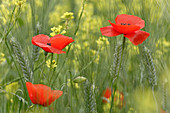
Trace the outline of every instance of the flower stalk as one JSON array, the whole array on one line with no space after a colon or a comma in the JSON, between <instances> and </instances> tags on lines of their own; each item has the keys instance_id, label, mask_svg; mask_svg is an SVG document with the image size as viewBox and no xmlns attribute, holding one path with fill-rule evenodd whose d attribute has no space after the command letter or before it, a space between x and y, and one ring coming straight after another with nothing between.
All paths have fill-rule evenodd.
<instances>
[{"instance_id":1,"label":"flower stalk","mask_svg":"<svg viewBox=\"0 0 170 113\"><path fill-rule=\"evenodd\" d=\"M118 73L116 74L116 78L119 76L120 71L123 57L124 50L125 44L125 40L126 42L125 37L123 37L122 46L122 50L120 62L118 69ZM110 109L110 113L112 113L113 101L115 93L112 93L111 105ZM113 79L111 88L111 92L113 92L113 84L115 80L115 79ZM116 90L116 86L117 87L116 85L114 89Z\"/></svg>"}]
</instances>

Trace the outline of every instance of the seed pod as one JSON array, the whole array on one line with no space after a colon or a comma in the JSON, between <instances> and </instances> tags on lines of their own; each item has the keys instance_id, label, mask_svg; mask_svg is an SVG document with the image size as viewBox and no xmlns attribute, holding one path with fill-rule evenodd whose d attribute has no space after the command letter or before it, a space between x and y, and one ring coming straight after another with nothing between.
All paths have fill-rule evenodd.
<instances>
[{"instance_id":1,"label":"seed pod","mask_svg":"<svg viewBox=\"0 0 170 113\"><path fill-rule=\"evenodd\" d=\"M80 83L84 82L87 78L86 78L82 76L80 76L76 77L73 81L75 83Z\"/></svg>"}]
</instances>

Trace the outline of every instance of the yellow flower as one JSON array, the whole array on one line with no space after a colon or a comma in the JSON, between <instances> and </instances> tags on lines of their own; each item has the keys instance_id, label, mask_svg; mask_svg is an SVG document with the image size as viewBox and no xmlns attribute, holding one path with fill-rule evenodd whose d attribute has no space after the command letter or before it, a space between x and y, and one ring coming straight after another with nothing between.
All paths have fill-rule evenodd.
<instances>
[{"instance_id":1,"label":"yellow flower","mask_svg":"<svg viewBox=\"0 0 170 113\"><path fill-rule=\"evenodd\" d=\"M70 20L74 19L73 13L71 12L66 12L60 17L66 20Z\"/></svg>"},{"instance_id":2,"label":"yellow flower","mask_svg":"<svg viewBox=\"0 0 170 113\"><path fill-rule=\"evenodd\" d=\"M5 54L4 53L0 53L0 64L1 64L5 63L6 59L4 58Z\"/></svg>"},{"instance_id":3,"label":"yellow flower","mask_svg":"<svg viewBox=\"0 0 170 113\"><path fill-rule=\"evenodd\" d=\"M4 57L6 55L4 53L0 53L0 57Z\"/></svg>"},{"instance_id":4,"label":"yellow flower","mask_svg":"<svg viewBox=\"0 0 170 113\"><path fill-rule=\"evenodd\" d=\"M108 47L110 43L109 42L107 38L103 37L98 37L100 38L96 41L98 48L101 48L99 49L104 50L104 49L107 45Z\"/></svg>"},{"instance_id":5,"label":"yellow flower","mask_svg":"<svg viewBox=\"0 0 170 113\"><path fill-rule=\"evenodd\" d=\"M57 67L56 61L54 60L53 59L51 64L51 59L48 59L46 62L47 67L52 68L52 69Z\"/></svg>"},{"instance_id":6,"label":"yellow flower","mask_svg":"<svg viewBox=\"0 0 170 113\"><path fill-rule=\"evenodd\" d=\"M51 32L52 30L54 32L56 28L55 26L51 28Z\"/></svg>"},{"instance_id":7,"label":"yellow flower","mask_svg":"<svg viewBox=\"0 0 170 113\"><path fill-rule=\"evenodd\" d=\"M56 35L55 32L51 32L50 35L51 37L52 35L52 37Z\"/></svg>"},{"instance_id":8,"label":"yellow flower","mask_svg":"<svg viewBox=\"0 0 170 113\"><path fill-rule=\"evenodd\" d=\"M66 32L64 29L61 33L61 34L65 34Z\"/></svg>"},{"instance_id":9,"label":"yellow flower","mask_svg":"<svg viewBox=\"0 0 170 113\"><path fill-rule=\"evenodd\" d=\"M86 40L84 43L83 41L83 47L85 48L89 46L89 44Z\"/></svg>"},{"instance_id":10,"label":"yellow flower","mask_svg":"<svg viewBox=\"0 0 170 113\"><path fill-rule=\"evenodd\" d=\"M50 34L52 37L56 35L56 34L60 34L61 30L63 27L60 25L57 26L59 27L55 27L55 26L52 28L51 29L52 32ZM62 32L64 35L64 30ZM65 32L66 32L66 31L65 30Z\"/></svg>"},{"instance_id":11,"label":"yellow flower","mask_svg":"<svg viewBox=\"0 0 170 113\"><path fill-rule=\"evenodd\" d=\"M94 61L97 65L98 64L100 59L100 56L98 54L96 58Z\"/></svg>"},{"instance_id":12,"label":"yellow flower","mask_svg":"<svg viewBox=\"0 0 170 113\"><path fill-rule=\"evenodd\" d=\"M98 51L94 50L91 49L92 56L94 56L97 52Z\"/></svg>"},{"instance_id":13,"label":"yellow flower","mask_svg":"<svg viewBox=\"0 0 170 113\"><path fill-rule=\"evenodd\" d=\"M14 3L20 7L27 1L25 0L26 1L22 0L19 0Z\"/></svg>"}]
</instances>

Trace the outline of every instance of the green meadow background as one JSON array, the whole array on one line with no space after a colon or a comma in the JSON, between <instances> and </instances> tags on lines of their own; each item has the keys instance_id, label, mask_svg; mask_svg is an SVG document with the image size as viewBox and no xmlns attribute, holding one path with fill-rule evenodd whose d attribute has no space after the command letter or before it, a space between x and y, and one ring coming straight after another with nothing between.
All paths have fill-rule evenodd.
<instances>
[{"instance_id":1,"label":"green meadow background","mask_svg":"<svg viewBox=\"0 0 170 113\"><path fill-rule=\"evenodd\" d=\"M170 5L169 0L26 0L18 0L0 0L0 113L85 113L166 113L170 113L170 31ZM110 25L108 21L109 19L113 22L118 14L126 14L138 16L145 21L145 26L142 30L150 33L150 35L145 42L137 46L133 45L127 38L119 76L114 76L113 72L117 61L119 48L122 42L122 35L110 38L102 35L99 28ZM44 53L42 49L32 45L32 37L38 34L44 34L50 36L51 30L54 26L58 27L58 25L67 26L66 36L72 37L75 41L64 49L69 54L54 54L53 59L57 62L57 66L54 70L48 67L44 60ZM48 107L44 107L37 105L33 105L28 97L28 94L25 85L25 83L30 76L32 76L31 80L33 84L44 84L50 87L54 90L63 90L63 95L49 106ZM108 87L113 88L122 93L124 97L123 104L119 97L119 93L115 93L115 97L118 100L106 104L102 102L102 93ZM67 12L73 12L74 18L67 23L61 16ZM79 76L86 77L86 81L79 83L75 83L74 79ZM51 59L51 54L48 54L47 59Z\"/></svg>"}]
</instances>

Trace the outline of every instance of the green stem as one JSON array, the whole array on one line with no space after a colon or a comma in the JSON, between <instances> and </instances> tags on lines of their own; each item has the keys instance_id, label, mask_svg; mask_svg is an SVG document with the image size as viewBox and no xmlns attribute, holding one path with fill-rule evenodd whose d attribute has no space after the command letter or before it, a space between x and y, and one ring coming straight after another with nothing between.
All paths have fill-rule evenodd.
<instances>
[{"instance_id":1,"label":"green stem","mask_svg":"<svg viewBox=\"0 0 170 113\"><path fill-rule=\"evenodd\" d=\"M154 85L152 88L152 94L154 98L156 109L156 113L159 113L158 110L159 112L158 107L157 100L155 96L154 89Z\"/></svg>"},{"instance_id":2,"label":"green stem","mask_svg":"<svg viewBox=\"0 0 170 113\"><path fill-rule=\"evenodd\" d=\"M6 40L7 37L15 25L16 22L19 16L21 11L20 12L21 8L20 7L17 15L12 26L10 27L12 20L13 14L11 16L10 23L8 25L7 29L8 29L6 33L5 32L5 36L4 34L3 37L1 38ZM14 11L16 9L12 10ZM13 13L15 12L11 12Z\"/></svg>"},{"instance_id":3,"label":"green stem","mask_svg":"<svg viewBox=\"0 0 170 113\"><path fill-rule=\"evenodd\" d=\"M81 13L80 14L77 25L76 29L73 36L73 38L74 40L75 36L77 33L79 29L80 20L81 20L84 10L85 1L87 0L83 0ZM66 56L61 68L59 70L53 81L50 86L54 85L53 84L57 78L59 73L62 69L65 63L68 56L68 54L72 45L73 44L70 44L67 51Z\"/></svg>"},{"instance_id":4,"label":"green stem","mask_svg":"<svg viewBox=\"0 0 170 113\"><path fill-rule=\"evenodd\" d=\"M56 65L58 65L59 58L59 54L57 54L57 58Z\"/></svg>"},{"instance_id":5,"label":"green stem","mask_svg":"<svg viewBox=\"0 0 170 113\"><path fill-rule=\"evenodd\" d=\"M12 53L7 42L7 39L5 39L5 43L6 45L12 60L13 62L14 60L14 64L20 78L22 78L21 73L20 75L19 70L13 57L11 53ZM23 79L21 79L21 83L22 83L24 88L24 92L26 96L26 97L29 101L29 99L27 91L25 81L24 83Z\"/></svg>"},{"instance_id":6,"label":"green stem","mask_svg":"<svg viewBox=\"0 0 170 113\"><path fill-rule=\"evenodd\" d=\"M31 2L31 7L32 11L31 9L32 13L32 28L34 32L33 35L37 34L36 33L36 28L35 15L35 1L33 0L29 1Z\"/></svg>"},{"instance_id":7,"label":"green stem","mask_svg":"<svg viewBox=\"0 0 170 113\"><path fill-rule=\"evenodd\" d=\"M24 78L24 76L20 77L19 77L7 83L0 87L4 87L12 83L20 80Z\"/></svg>"},{"instance_id":8,"label":"green stem","mask_svg":"<svg viewBox=\"0 0 170 113\"><path fill-rule=\"evenodd\" d=\"M87 0L83 0L83 4L82 2L83 6L82 4L82 9L78 20L77 27L74 33L74 38L75 36L76 35L78 30L79 30L79 26L82 15L83 15L85 2Z\"/></svg>"},{"instance_id":9,"label":"green stem","mask_svg":"<svg viewBox=\"0 0 170 113\"><path fill-rule=\"evenodd\" d=\"M34 69L34 72L39 69L42 65L46 63L47 57L48 59L51 55L47 56L45 56L45 60Z\"/></svg>"},{"instance_id":10,"label":"green stem","mask_svg":"<svg viewBox=\"0 0 170 113\"><path fill-rule=\"evenodd\" d=\"M50 69L52 67L53 55L53 53L51 53L51 58Z\"/></svg>"},{"instance_id":11,"label":"green stem","mask_svg":"<svg viewBox=\"0 0 170 113\"><path fill-rule=\"evenodd\" d=\"M79 29L80 20L81 20L84 10L84 7L86 0L83 0L81 13L80 14L77 25L76 29L74 33L73 38L74 39ZM68 50L66 54L67 56L69 52L72 45L71 43L68 48Z\"/></svg>"},{"instance_id":12,"label":"green stem","mask_svg":"<svg viewBox=\"0 0 170 113\"><path fill-rule=\"evenodd\" d=\"M12 13L11 17L10 18L9 24L8 25L8 29L10 25L12 21L12 20L16 7L16 5L15 5L13 10Z\"/></svg>"},{"instance_id":13,"label":"green stem","mask_svg":"<svg viewBox=\"0 0 170 113\"><path fill-rule=\"evenodd\" d=\"M115 94L117 87L117 86L116 84L113 91L113 87L111 90L112 94L111 92L112 96L111 99L112 97L111 102L110 113L112 113L113 102ZM114 90L114 94L113 92Z\"/></svg>"},{"instance_id":14,"label":"green stem","mask_svg":"<svg viewBox=\"0 0 170 113\"><path fill-rule=\"evenodd\" d=\"M55 71L56 71L56 67L54 67L53 72L51 76L49 82L49 86L51 82ZM57 54L57 58L56 65L58 65L59 58L59 54Z\"/></svg>"},{"instance_id":15,"label":"green stem","mask_svg":"<svg viewBox=\"0 0 170 113\"><path fill-rule=\"evenodd\" d=\"M122 48L122 50L120 62L117 75L116 74L116 79L119 75L120 71L123 57L124 50L125 44L125 37L123 37ZM115 86L114 93L112 95L112 100L111 98L112 101L111 102L110 113L112 113L113 102L116 89L117 86ZM113 84L115 79L113 79L111 89L112 92L113 90Z\"/></svg>"}]
</instances>

